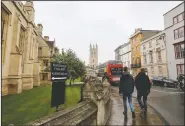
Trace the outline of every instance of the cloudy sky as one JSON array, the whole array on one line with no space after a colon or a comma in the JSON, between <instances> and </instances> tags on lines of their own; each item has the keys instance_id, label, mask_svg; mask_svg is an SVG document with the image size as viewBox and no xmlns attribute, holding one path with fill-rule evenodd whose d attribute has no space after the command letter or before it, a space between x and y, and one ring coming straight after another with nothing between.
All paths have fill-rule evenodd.
<instances>
[{"instance_id":1,"label":"cloudy sky","mask_svg":"<svg viewBox=\"0 0 185 126\"><path fill-rule=\"evenodd\" d=\"M183 1L165 1L167 2L159 1L145 2L140 1L136 2L132 1L129 2L125 1L77 1L34 1L35 13L35 23L42 23L43 27L43 35L45 36L49 35L52 41L55 37L56 44L60 49L65 48L65 49L70 48L74 50L77 54L80 59L84 61L88 64L89 62L89 47L90 43L98 45L99 51L99 63L102 63L108 60L116 58L114 52L115 48L124 43L128 42L129 36L133 33L135 28L141 28L145 30L163 30L164 26L163 21L163 14Z\"/></svg>"}]
</instances>

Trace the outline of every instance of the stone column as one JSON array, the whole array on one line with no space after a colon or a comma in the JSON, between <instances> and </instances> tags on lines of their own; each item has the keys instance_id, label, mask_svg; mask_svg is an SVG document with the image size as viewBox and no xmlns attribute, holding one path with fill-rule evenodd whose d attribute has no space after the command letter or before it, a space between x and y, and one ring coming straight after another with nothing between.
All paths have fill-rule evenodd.
<instances>
[{"instance_id":1,"label":"stone column","mask_svg":"<svg viewBox=\"0 0 185 126\"><path fill-rule=\"evenodd\" d=\"M20 29L21 25L20 22L17 17L15 17L13 31L13 37L12 41L15 41L12 44L11 52L10 57L10 63L11 63L9 67L8 84L8 94L10 94L21 93L22 91L22 78L21 80L22 69L21 65L22 59L22 55L19 50L19 45L18 47L19 43Z\"/></svg>"},{"instance_id":2,"label":"stone column","mask_svg":"<svg viewBox=\"0 0 185 126\"><path fill-rule=\"evenodd\" d=\"M39 76L40 63L39 62L35 62L34 64L34 68L33 72L34 70L33 77L33 86L40 86L40 74Z\"/></svg>"},{"instance_id":3,"label":"stone column","mask_svg":"<svg viewBox=\"0 0 185 126\"><path fill-rule=\"evenodd\" d=\"M25 50L25 56L24 69L22 77L23 85L23 89L25 90L32 89L33 87L33 75L34 65L34 61L32 57L30 57L30 53L32 50L31 44L33 40L33 33L32 35L33 28L31 24L28 24L26 36L26 38L25 43L26 41Z\"/></svg>"}]
</instances>

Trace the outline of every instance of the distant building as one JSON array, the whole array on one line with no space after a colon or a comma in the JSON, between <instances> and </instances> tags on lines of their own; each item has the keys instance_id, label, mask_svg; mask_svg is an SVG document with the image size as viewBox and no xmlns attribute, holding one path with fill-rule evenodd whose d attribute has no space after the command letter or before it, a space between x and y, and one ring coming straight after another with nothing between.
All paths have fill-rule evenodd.
<instances>
[{"instance_id":1,"label":"distant building","mask_svg":"<svg viewBox=\"0 0 185 126\"><path fill-rule=\"evenodd\" d=\"M119 51L121 47L122 46L119 46L114 50L115 54L115 60L120 60L120 56Z\"/></svg>"},{"instance_id":2,"label":"distant building","mask_svg":"<svg viewBox=\"0 0 185 126\"><path fill-rule=\"evenodd\" d=\"M40 43L39 41L38 56L40 64L40 82L43 83L50 83L51 80L50 79L51 75L49 74L51 74L48 68L50 67L50 63L52 58L55 54L56 53L58 53L58 49L57 51L55 44L55 39L54 41L50 41L49 38L49 36L46 36L42 37L40 33L39 38L38 36ZM39 26L41 26L40 23ZM39 32L42 33L42 31Z\"/></svg>"},{"instance_id":3,"label":"distant building","mask_svg":"<svg viewBox=\"0 0 185 126\"><path fill-rule=\"evenodd\" d=\"M135 33L131 35L130 39L131 49L131 63L132 75L135 76L139 73L141 66L141 41L142 41L162 31L156 30L143 30L140 28L137 29L135 29Z\"/></svg>"},{"instance_id":4,"label":"distant building","mask_svg":"<svg viewBox=\"0 0 185 126\"><path fill-rule=\"evenodd\" d=\"M184 2L182 2L182 3L172 9L166 13L164 15L164 23L166 38L167 59L168 60L167 64L168 66L169 78L174 79L176 79L179 74L184 74L184 56L185 58L184 45L185 41L184 40L184 27L185 29L184 22L185 17L184 14L184 10L185 10L184 6Z\"/></svg>"},{"instance_id":5,"label":"distant building","mask_svg":"<svg viewBox=\"0 0 185 126\"><path fill-rule=\"evenodd\" d=\"M141 42L141 66L142 68L146 68L148 73L149 77L152 78L155 76L161 76L168 77L167 65L166 50L166 42L165 35L164 31L161 32Z\"/></svg>"},{"instance_id":6,"label":"distant building","mask_svg":"<svg viewBox=\"0 0 185 126\"><path fill-rule=\"evenodd\" d=\"M91 45L90 43L90 49L89 62L89 66L93 68L96 68L98 65L98 48L97 44L95 45Z\"/></svg>"},{"instance_id":7,"label":"distant building","mask_svg":"<svg viewBox=\"0 0 185 126\"><path fill-rule=\"evenodd\" d=\"M114 51L116 56L115 59L115 60L119 60L122 61L123 65L123 66L127 66L130 72L131 60L131 52L130 43L128 43L130 42L126 43L122 45L121 45L114 50L116 51Z\"/></svg>"}]
</instances>

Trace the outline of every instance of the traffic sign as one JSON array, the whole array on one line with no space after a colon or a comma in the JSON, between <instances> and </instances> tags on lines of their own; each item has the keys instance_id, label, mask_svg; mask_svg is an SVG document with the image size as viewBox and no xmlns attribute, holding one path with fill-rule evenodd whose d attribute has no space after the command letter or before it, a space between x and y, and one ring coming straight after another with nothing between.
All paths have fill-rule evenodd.
<instances>
[{"instance_id":1,"label":"traffic sign","mask_svg":"<svg viewBox=\"0 0 185 126\"><path fill-rule=\"evenodd\" d=\"M67 69L67 65L65 64L55 63L51 63L51 79L52 81L59 80L66 80L68 75Z\"/></svg>"}]
</instances>

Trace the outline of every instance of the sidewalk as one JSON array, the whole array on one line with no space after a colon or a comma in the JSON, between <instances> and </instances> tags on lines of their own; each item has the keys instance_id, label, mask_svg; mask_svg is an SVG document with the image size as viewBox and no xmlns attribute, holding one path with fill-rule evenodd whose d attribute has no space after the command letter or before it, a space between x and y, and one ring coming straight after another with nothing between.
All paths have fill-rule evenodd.
<instances>
[{"instance_id":1,"label":"sidewalk","mask_svg":"<svg viewBox=\"0 0 185 126\"><path fill-rule=\"evenodd\" d=\"M137 99L133 97L133 101L135 109L136 114L136 118L134 119L133 120L132 115L130 111L129 104L128 107L128 115L127 119L124 119L123 110L124 112L123 103L121 96L119 96L118 89L113 87L112 88L112 94L111 98L112 102L112 111L110 119L109 117L108 125L164 125L164 124L161 120L156 114L152 108L148 106L148 112L147 117L145 120L144 118L140 116L140 109L139 105L136 100Z\"/></svg>"}]
</instances>

